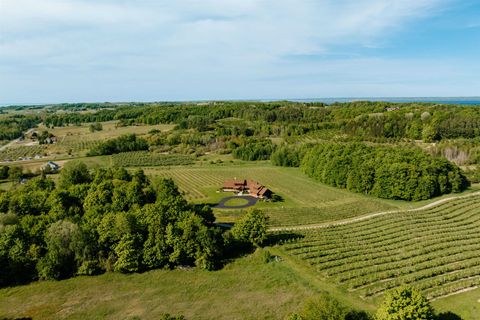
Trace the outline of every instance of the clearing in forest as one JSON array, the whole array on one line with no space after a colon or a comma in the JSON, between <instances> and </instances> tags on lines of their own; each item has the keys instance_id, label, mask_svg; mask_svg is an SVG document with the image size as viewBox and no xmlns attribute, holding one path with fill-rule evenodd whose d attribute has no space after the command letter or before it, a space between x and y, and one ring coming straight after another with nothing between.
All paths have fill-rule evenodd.
<instances>
[{"instance_id":1,"label":"clearing in forest","mask_svg":"<svg viewBox=\"0 0 480 320\"><path fill-rule=\"evenodd\" d=\"M275 193L284 199L280 202L260 202L256 205L266 210L270 218L270 226L285 226L303 224L310 224L352 217L372 212L388 210L396 208L391 201L386 201L353 193L321 184L307 177L296 168L277 167L266 165L237 165L225 167L220 166L155 168L144 168L147 175L171 178L175 181L188 200L194 202L215 204L219 202L221 198L225 197L225 193L218 191L225 180L238 178L255 180L264 185ZM242 214L233 212L227 213L221 212L218 217L222 220L222 216L228 216L228 220Z\"/></svg>"}]
</instances>

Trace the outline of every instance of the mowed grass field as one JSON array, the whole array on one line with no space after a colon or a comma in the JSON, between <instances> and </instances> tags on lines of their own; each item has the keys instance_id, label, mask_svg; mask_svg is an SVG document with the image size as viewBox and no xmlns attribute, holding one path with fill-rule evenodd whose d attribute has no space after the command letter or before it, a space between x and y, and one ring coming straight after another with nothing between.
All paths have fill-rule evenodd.
<instances>
[{"instance_id":1,"label":"mowed grass field","mask_svg":"<svg viewBox=\"0 0 480 320\"><path fill-rule=\"evenodd\" d=\"M306 264L322 278L356 295L360 299L378 303L386 291L404 285L411 285L419 289L445 311L450 310L460 314L466 319L480 319L480 272L480 195L475 195L436 205L426 210L389 214L349 224L306 231L297 231L299 239L284 245L281 250L300 262ZM464 297L476 301L466 307L462 302ZM441 301L446 298L449 304Z\"/></svg>"},{"instance_id":2,"label":"mowed grass field","mask_svg":"<svg viewBox=\"0 0 480 320\"><path fill-rule=\"evenodd\" d=\"M174 125L165 124L157 125L143 125L120 127L116 127L117 121L111 121L107 122L102 122L103 131L90 132L89 125L72 126L49 128L41 125L34 130L41 132L45 129L57 137L57 143L49 145L41 145L28 139L19 141L8 147L0 151L0 161L7 159L16 161L20 157L33 157L36 155L52 158L65 157L69 152L75 156L82 156L90 149L99 143L108 139L117 137L126 134L134 133L141 136L153 130L167 131L173 129ZM25 162L22 161L15 164L22 164Z\"/></svg>"},{"instance_id":3,"label":"mowed grass field","mask_svg":"<svg viewBox=\"0 0 480 320\"><path fill-rule=\"evenodd\" d=\"M346 218L377 211L395 209L397 205L393 202L365 196L327 186L317 182L307 177L297 168L276 167L266 164L255 165L203 166L160 168L144 168L145 172L152 177L172 178L177 184L188 200L198 203L208 203L215 204L222 198L233 194L218 191L226 179L253 179L266 186L282 197L283 201L275 203L267 202L259 202L256 206L265 210L270 217L270 224L274 226L285 226L303 224L310 224ZM242 213L229 210L216 210L219 220L233 220Z\"/></svg>"},{"instance_id":4,"label":"mowed grass field","mask_svg":"<svg viewBox=\"0 0 480 320\"><path fill-rule=\"evenodd\" d=\"M194 269L188 270L157 270L139 274L128 275L113 273L90 277L79 277L62 281L39 282L17 287L0 289L0 317L31 317L36 320L49 319L143 319L159 319L162 313L183 314L189 319L283 319L291 312L296 311L306 298L317 293L319 289L313 286L283 262L264 262L261 254L255 253L249 256L238 259L221 270L212 272Z\"/></svg>"},{"instance_id":5,"label":"mowed grass field","mask_svg":"<svg viewBox=\"0 0 480 320\"><path fill-rule=\"evenodd\" d=\"M43 126L39 126L38 131L46 130L60 138L65 138L67 140L74 140L75 137L81 137L86 140L102 140L117 137L121 135L132 133L139 135L145 134L154 129L165 131L173 129L174 125L167 124L151 125L147 125L121 126L117 127L118 121L110 121L106 122L102 122L102 131L90 132L89 125L87 124L76 126L56 127L52 129Z\"/></svg>"},{"instance_id":6,"label":"mowed grass field","mask_svg":"<svg viewBox=\"0 0 480 320\"><path fill-rule=\"evenodd\" d=\"M107 122L102 122L103 131L90 132L89 125L74 126L60 127L52 129L45 128L40 126L38 130L47 130L56 136L58 140L58 143L50 146L51 152L63 153L71 149L73 153L79 153L83 151L87 151L99 143L103 141L123 135L133 133L140 136L148 133L149 131L154 130L167 131L173 129L174 125L163 124L159 125L144 125L117 127L117 121L111 121Z\"/></svg>"}]
</instances>

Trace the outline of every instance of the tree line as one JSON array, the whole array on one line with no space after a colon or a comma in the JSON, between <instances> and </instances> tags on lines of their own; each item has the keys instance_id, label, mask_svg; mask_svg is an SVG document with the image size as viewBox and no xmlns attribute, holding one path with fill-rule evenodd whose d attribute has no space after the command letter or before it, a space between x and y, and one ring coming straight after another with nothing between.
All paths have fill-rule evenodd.
<instances>
[{"instance_id":1,"label":"tree line","mask_svg":"<svg viewBox=\"0 0 480 320\"><path fill-rule=\"evenodd\" d=\"M13 115L0 119L0 140L11 140L16 139L22 137L24 132L31 128L35 126L40 122L40 118L35 116Z\"/></svg>"},{"instance_id":2,"label":"tree line","mask_svg":"<svg viewBox=\"0 0 480 320\"><path fill-rule=\"evenodd\" d=\"M149 146L148 142L145 139L137 137L135 134L127 134L121 136L117 138L110 139L100 143L87 152L87 156L111 155L124 152L141 151L148 150Z\"/></svg>"},{"instance_id":3,"label":"tree line","mask_svg":"<svg viewBox=\"0 0 480 320\"><path fill-rule=\"evenodd\" d=\"M300 131L290 130L291 134L304 134L303 130L324 130L327 125L351 136L418 139L429 141L457 138L472 138L480 136L480 109L469 106L439 105L424 103L394 103L361 101L326 105L322 103L307 103L283 101L269 102L225 102L197 103L141 103L116 105L112 104L106 107L91 106L95 112L80 112L79 105L74 105L70 110L64 105L56 107L70 112L56 113L52 107L40 117L47 126L62 126L73 124L118 120L133 123L155 124L168 123L177 124L180 129L196 129L200 132L213 129L217 120L234 118L246 120L253 124L258 122L268 125L274 124L278 126L286 124L297 126Z\"/></svg>"}]
</instances>

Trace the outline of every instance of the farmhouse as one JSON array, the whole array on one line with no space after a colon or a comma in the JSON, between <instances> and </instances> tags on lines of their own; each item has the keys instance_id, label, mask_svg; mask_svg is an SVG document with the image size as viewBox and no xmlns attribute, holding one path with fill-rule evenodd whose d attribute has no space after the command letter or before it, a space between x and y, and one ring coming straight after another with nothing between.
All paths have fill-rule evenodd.
<instances>
[{"instance_id":1,"label":"farmhouse","mask_svg":"<svg viewBox=\"0 0 480 320\"><path fill-rule=\"evenodd\" d=\"M226 192L246 193L252 196L263 199L264 198L271 198L272 192L268 188L255 181L251 180L244 180L246 179L240 180L234 179L232 180L227 180L224 182L222 190Z\"/></svg>"}]
</instances>

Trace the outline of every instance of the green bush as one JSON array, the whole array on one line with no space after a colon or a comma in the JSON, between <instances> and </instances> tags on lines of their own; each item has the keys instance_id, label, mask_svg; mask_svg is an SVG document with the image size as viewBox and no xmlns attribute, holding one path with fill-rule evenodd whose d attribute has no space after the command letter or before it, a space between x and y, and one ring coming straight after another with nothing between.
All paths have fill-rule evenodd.
<instances>
[{"instance_id":1,"label":"green bush","mask_svg":"<svg viewBox=\"0 0 480 320\"><path fill-rule=\"evenodd\" d=\"M250 209L247 214L237 221L231 231L232 236L238 241L256 246L260 246L266 238L267 234L267 218L263 211L256 209Z\"/></svg>"},{"instance_id":2,"label":"green bush","mask_svg":"<svg viewBox=\"0 0 480 320\"><path fill-rule=\"evenodd\" d=\"M411 319L434 320L435 318L433 309L428 301L420 292L409 287L404 287L392 291L387 294L383 302L376 313L376 320L398 320Z\"/></svg>"}]
</instances>

